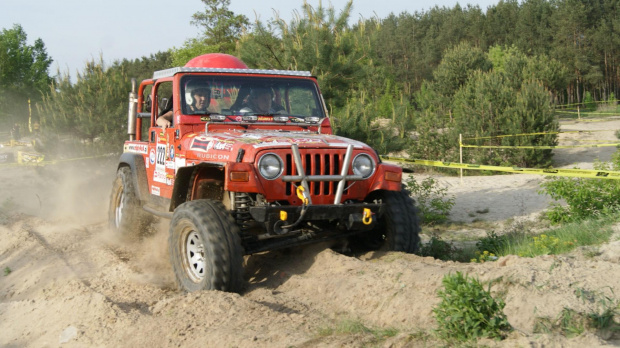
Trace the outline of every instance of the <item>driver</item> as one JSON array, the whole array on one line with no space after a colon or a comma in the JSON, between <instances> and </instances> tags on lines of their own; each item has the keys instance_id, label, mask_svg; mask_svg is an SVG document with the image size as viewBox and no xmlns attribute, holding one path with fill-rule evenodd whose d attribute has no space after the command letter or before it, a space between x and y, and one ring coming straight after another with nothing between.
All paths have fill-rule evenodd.
<instances>
[{"instance_id":1,"label":"driver","mask_svg":"<svg viewBox=\"0 0 620 348\"><path fill-rule=\"evenodd\" d=\"M203 86L192 89L190 93L191 97L191 102L188 106L187 114L197 114L206 113L208 107L211 99L210 95L211 93L210 88ZM171 126L172 121L173 111L171 110L159 116L156 121L156 124L164 129Z\"/></svg>"},{"instance_id":2,"label":"driver","mask_svg":"<svg viewBox=\"0 0 620 348\"><path fill-rule=\"evenodd\" d=\"M269 88L260 87L258 88L253 88L250 93L248 101L240 111L243 113L252 113L263 114L274 113L277 111L272 108L273 91Z\"/></svg>"}]
</instances>

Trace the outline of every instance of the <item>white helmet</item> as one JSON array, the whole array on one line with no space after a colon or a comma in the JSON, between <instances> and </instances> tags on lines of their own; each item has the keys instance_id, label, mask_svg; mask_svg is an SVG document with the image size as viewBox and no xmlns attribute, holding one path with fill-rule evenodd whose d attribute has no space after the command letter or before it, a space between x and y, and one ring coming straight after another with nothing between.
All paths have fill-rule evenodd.
<instances>
[{"instance_id":1,"label":"white helmet","mask_svg":"<svg viewBox=\"0 0 620 348\"><path fill-rule=\"evenodd\" d=\"M197 80L190 80L187 84L185 88L185 97L187 105L192 105L193 101L193 95L201 92L204 93L208 100L209 98L210 100L211 90L208 85L205 81Z\"/></svg>"}]
</instances>

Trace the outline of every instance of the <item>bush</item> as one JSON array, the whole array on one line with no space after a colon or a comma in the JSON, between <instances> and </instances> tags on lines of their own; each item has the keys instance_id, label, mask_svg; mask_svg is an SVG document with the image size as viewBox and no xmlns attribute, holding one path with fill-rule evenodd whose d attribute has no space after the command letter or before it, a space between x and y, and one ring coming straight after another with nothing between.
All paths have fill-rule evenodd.
<instances>
[{"instance_id":1,"label":"bush","mask_svg":"<svg viewBox=\"0 0 620 348\"><path fill-rule=\"evenodd\" d=\"M556 201L551 204L551 209L545 214L553 224L579 221L593 217L604 216L612 214L620 210L620 180L600 179L556 177L548 181L542 183L540 193L546 194ZM617 151L612 157L612 163L595 163L595 170L612 170L616 171L620 170L620 153ZM561 200L565 200L566 205L560 205L556 202Z\"/></svg>"},{"instance_id":2,"label":"bush","mask_svg":"<svg viewBox=\"0 0 620 348\"><path fill-rule=\"evenodd\" d=\"M508 239L506 235L498 235L493 231L489 231L491 232L487 232L487 236L480 239L476 244L476 246L479 252L484 253L485 251L491 253L495 255L500 255L506 247L508 243Z\"/></svg>"},{"instance_id":3,"label":"bush","mask_svg":"<svg viewBox=\"0 0 620 348\"><path fill-rule=\"evenodd\" d=\"M446 221L451 210L455 203L455 199L454 196L447 197L447 188L439 187L437 181L430 177L423 180L419 183L412 175L405 182L406 187L416 199L421 213L422 220L425 224L429 225Z\"/></svg>"},{"instance_id":4,"label":"bush","mask_svg":"<svg viewBox=\"0 0 620 348\"><path fill-rule=\"evenodd\" d=\"M455 247L450 243L445 241L440 237L436 234L433 234L430 239L428 243L422 245L418 251L418 255L426 257L428 256L445 261L449 260L453 260L457 251Z\"/></svg>"},{"instance_id":5,"label":"bush","mask_svg":"<svg viewBox=\"0 0 620 348\"><path fill-rule=\"evenodd\" d=\"M444 289L437 292L442 300L438 306L432 309L438 324L437 335L447 341L467 341L472 339L485 337L492 338L502 338L505 331L509 330L510 326L503 311L505 304L503 300L493 298L490 293L490 286L486 292L479 281L459 272L444 276L442 282Z\"/></svg>"},{"instance_id":6,"label":"bush","mask_svg":"<svg viewBox=\"0 0 620 348\"><path fill-rule=\"evenodd\" d=\"M596 103L593 98L590 92L588 91L586 91L583 100L584 108L592 111L596 110Z\"/></svg>"}]
</instances>

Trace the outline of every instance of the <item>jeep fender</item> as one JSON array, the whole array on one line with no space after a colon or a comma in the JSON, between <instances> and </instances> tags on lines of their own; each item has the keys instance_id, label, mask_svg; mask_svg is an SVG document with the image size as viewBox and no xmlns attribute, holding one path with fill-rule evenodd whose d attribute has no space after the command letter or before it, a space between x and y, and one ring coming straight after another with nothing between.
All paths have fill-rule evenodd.
<instances>
[{"instance_id":1,"label":"jeep fender","mask_svg":"<svg viewBox=\"0 0 620 348\"><path fill-rule=\"evenodd\" d=\"M222 168L222 164L204 163L198 164L200 165L183 167L178 168L175 178L173 190L170 205L170 211L174 211L176 207L188 200L187 199L189 190L192 189L193 184L192 180L194 172L202 171L203 173L210 168ZM206 177L208 177L224 181L224 172L215 176L207 174Z\"/></svg>"},{"instance_id":2,"label":"jeep fender","mask_svg":"<svg viewBox=\"0 0 620 348\"><path fill-rule=\"evenodd\" d=\"M131 170L132 175L132 179L135 184L137 198L143 203L148 201L149 194L147 177L145 165L143 156L139 154L131 153L123 153L120 158L118 167L117 169L123 166L129 166Z\"/></svg>"}]
</instances>

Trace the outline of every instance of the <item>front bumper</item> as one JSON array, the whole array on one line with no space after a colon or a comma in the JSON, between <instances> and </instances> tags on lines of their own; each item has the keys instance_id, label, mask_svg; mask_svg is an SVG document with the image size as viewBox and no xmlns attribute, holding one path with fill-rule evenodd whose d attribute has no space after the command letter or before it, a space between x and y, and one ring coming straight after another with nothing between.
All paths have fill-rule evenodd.
<instances>
[{"instance_id":1,"label":"front bumper","mask_svg":"<svg viewBox=\"0 0 620 348\"><path fill-rule=\"evenodd\" d=\"M302 221L315 221L320 220L324 221L335 220L347 220L351 216L363 213L364 208L370 209L374 219L381 217L384 209L382 204L361 204L318 205L310 205L306 207L306 212ZM296 220L302 212L302 206L259 206L249 208L250 213L255 221L268 223L270 225L280 219L280 212L285 211L288 216L288 220Z\"/></svg>"}]
</instances>

